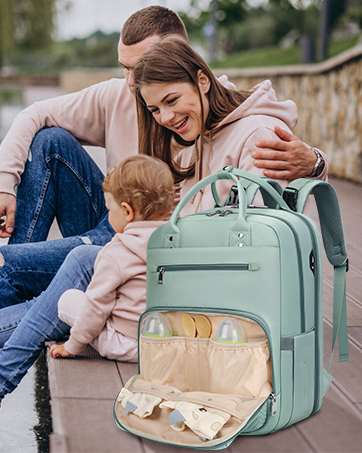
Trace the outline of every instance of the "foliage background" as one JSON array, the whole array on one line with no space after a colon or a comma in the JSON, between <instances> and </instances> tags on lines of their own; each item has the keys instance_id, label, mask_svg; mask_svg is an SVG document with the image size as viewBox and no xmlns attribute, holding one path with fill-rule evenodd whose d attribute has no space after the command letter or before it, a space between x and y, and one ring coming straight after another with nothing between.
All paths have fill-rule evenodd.
<instances>
[{"instance_id":1,"label":"foliage background","mask_svg":"<svg viewBox=\"0 0 362 453\"><path fill-rule=\"evenodd\" d=\"M299 42L304 35L310 37L318 55L318 47L323 0L190 0L189 7L179 13L186 25L192 43L209 61L212 54L213 67L246 67L263 65L294 64L300 62L301 56L299 46ZM86 67L117 67L117 44L119 37L119 31L108 34L98 31L85 38L75 38L65 41L56 40L56 13L70 7L72 0L0 0L0 66L5 72L50 73L79 66ZM362 0L329 0L329 13L328 30L331 38L328 57L356 44L361 34L362 22ZM214 40L209 34L216 30Z\"/></svg>"}]
</instances>

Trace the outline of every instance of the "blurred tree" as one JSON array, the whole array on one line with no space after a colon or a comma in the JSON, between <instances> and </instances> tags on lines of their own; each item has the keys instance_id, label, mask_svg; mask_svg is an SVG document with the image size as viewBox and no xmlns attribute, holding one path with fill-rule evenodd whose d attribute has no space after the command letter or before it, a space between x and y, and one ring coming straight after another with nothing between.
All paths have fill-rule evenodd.
<instances>
[{"instance_id":1,"label":"blurred tree","mask_svg":"<svg viewBox=\"0 0 362 453\"><path fill-rule=\"evenodd\" d=\"M320 11L324 0L268 0L256 2L251 0L218 0L216 14L219 44L225 53L229 53L254 48L278 44L283 37L293 30L300 36L308 36L316 42L318 36ZM191 0L189 11L180 14L186 25L191 40L196 38L203 40L208 37L209 25L211 21L212 5L215 5L215 0L209 0L207 9L202 9L206 3L199 0ZM346 8L346 3L353 1L361 2L361 0L328 0L329 6L329 12L328 29L335 27Z\"/></svg>"},{"instance_id":2,"label":"blurred tree","mask_svg":"<svg viewBox=\"0 0 362 453\"><path fill-rule=\"evenodd\" d=\"M9 54L16 49L32 50L35 49L46 48L52 41L52 36L55 26L56 3L68 3L64 0L0 0L0 66Z\"/></svg>"},{"instance_id":3,"label":"blurred tree","mask_svg":"<svg viewBox=\"0 0 362 453\"><path fill-rule=\"evenodd\" d=\"M3 64L5 57L10 51L13 46L14 40L12 22L13 22L12 9L12 0L0 0L0 70Z\"/></svg>"}]
</instances>

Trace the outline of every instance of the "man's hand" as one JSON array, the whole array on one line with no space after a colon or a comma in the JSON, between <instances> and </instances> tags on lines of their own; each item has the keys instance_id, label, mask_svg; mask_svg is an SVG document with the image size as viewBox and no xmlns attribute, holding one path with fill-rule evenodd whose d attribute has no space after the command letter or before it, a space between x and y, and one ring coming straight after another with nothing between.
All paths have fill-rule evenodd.
<instances>
[{"instance_id":1,"label":"man's hand","mask_svg":"<svg viewBox=\"0 0 362 453\"><path fill-rule=\"evenodd\" d=\"M16 199L13 195L5 193L0 193L0 238L9 238L13 232L15 219ZM4 218L6 215L6 219Z\"/></svg>"},{"instance_id":2,"label":"man's hand","mask_svg":"<svg viewBox=\"0 0 362 453\"><path fill-rule=\"evenodd\" d=\"M55 358L62 357L66 358L71 356L71 354L65 349L64 344L55 344L53 345L52 345L49 352L52 357Z\"/></svg>"},{"instance_id":3,"label":"man's hand","mask_svg":"<svg viewBox=\"0 0 362 453\"><path fill-rule=\"evenodd\" d=\"M274 130L281 140L262 140L256 143L256 149L251 153L256 167L265 169L263 174L273 179L281 179L292 180L306 176L312 173L316 160L316 155L312 149L295 136L277 126Z\"/></svg>"}]
</instances>

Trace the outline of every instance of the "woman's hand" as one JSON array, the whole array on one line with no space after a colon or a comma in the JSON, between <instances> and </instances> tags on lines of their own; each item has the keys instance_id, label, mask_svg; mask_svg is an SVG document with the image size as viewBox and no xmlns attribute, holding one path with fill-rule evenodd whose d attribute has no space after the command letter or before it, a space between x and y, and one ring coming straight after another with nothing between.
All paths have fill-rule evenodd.
<instances>
[{"instance_id":1,"label":"woman's hand","mask_svg":"<svg viewBox=\"0 0 362 453\"><path fill-rule=\"evenodd\" d=\"M55 344L51 346L50 351L49 351L51 356L54 358L62 357L66 358L71 356L71 354L65 349L64 344Z\"/></svg>"},{"instance_id":2,"label":"woman's hand","mask_svg":"<svg viewBox=\"0 0 362 453\"><path fill-rule=\"evenodd\" d=\"M274 130L281 140L262 140L256 144L257 148L253 151L252 156L256 167L264 169L264 175L274 179L280 179L293 180L298 178L305 177L312 172L316 161L316 156L313 150L303 142L299 138L277 126Z\"/></svg>"}]
</instances>

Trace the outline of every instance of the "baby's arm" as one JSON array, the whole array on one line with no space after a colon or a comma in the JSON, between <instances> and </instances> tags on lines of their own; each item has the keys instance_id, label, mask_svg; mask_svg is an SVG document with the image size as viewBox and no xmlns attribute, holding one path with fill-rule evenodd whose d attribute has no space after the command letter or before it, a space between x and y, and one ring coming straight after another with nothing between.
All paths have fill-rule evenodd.
<instances>
[{"instance_id":1,"label":"baby's arm","mask_svg":"<svg viewBox=\"0 0 362 453\"><path fill-rule=\"evenodd\" d=\"M117 263L107 252L116 245L112 242L99 252L95 263L94 274L90 283L85 293L72 289L65 292L61 297L59 301L59 307L72 301L76 297L84 300L75 320L70 332L70 337L65 344L66 351L73 355L78 355L82 353L88 344L98 337L105 325L107 320L111 315L117 300L117 289L123 282L121 272ZM116 252L122 257L123 247L117 247Z\"/></svg>"},{"instance_id":2,"label":"baby's arm","mask_svg":"<svg viewBox=\"0 0 362 453\"><path fill-rule=\"evenodd\" d=\"M66 358L71 356L71 355L65 348L64 344L55 344L53 345L52 345L49 352L52 357L55 358L62 357Z\"/></svg>"}]
</instances>

